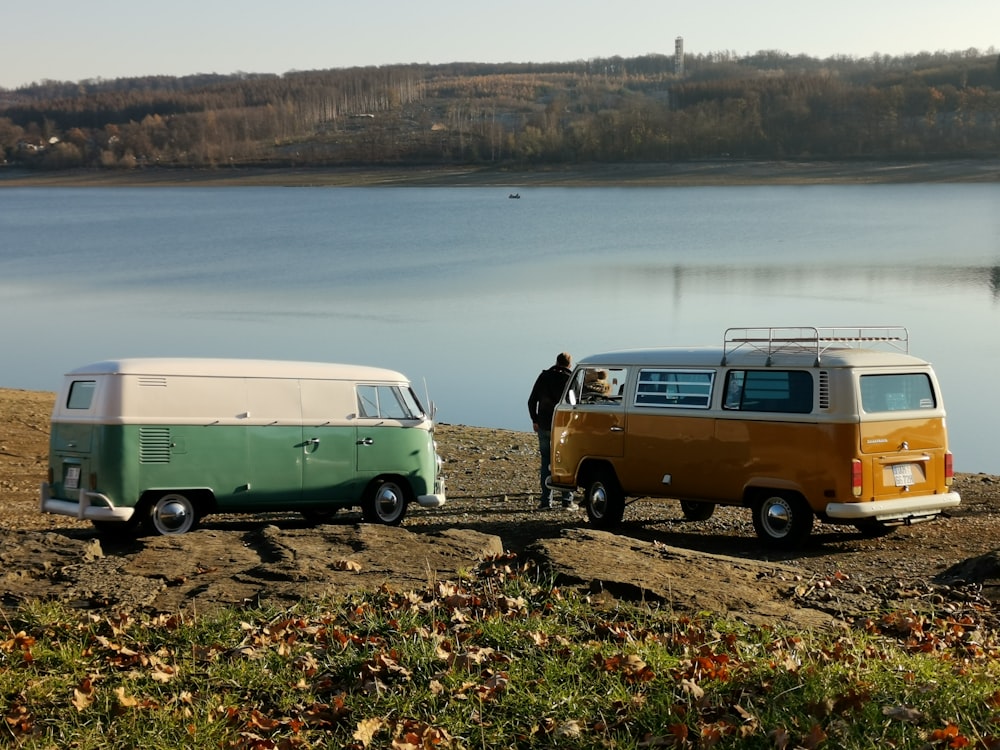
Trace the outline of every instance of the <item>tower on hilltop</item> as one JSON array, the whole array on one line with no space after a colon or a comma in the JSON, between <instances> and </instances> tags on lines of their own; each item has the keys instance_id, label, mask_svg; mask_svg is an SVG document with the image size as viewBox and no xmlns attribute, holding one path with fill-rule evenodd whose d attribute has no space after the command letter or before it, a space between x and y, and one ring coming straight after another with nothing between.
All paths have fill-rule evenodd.
<instances>
[{"instance_id":1,"label":"tower on hilltop","mask_svg":"<svg viewBox=\"0 0 1000 750\"><path fill-rule=\"evenodd\" d=\"M675 74L682 77L684 73L684 59L683 38L679 36L675 40L675 59L674 57Z\"/></svg>"}]
</instances>

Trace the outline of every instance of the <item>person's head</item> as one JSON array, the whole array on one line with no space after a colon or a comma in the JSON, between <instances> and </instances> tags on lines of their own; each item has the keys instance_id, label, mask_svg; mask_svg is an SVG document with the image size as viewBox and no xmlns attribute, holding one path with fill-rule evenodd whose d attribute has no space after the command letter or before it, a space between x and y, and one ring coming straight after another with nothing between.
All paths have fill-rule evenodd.
<instances>
[{"instance_id":1,"label":"person's head","mask_svg":"<svg viewBox=\"0 0 1000 750\"><path fill-rule=\"evenodd\" d=\"M571 365L571 355L566 352L562 352L557 355L556 361L556 365L562 367L569 368Z\"/></svg>"}]
</instances>

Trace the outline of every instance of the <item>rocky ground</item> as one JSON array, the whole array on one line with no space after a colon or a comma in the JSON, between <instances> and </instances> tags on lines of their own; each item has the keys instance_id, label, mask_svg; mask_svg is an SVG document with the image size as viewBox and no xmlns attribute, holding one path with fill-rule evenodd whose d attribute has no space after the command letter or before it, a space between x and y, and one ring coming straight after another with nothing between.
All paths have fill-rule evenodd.
<instances>
[{"instance_id":1,"label":"rocky ground","mask_svg":"<svg viewBox=\"0 0 1000 750\"><path fill-rule=\"evenodd\" d=\"M57 600L82 609L128 608L149 611L207 611L220 606L268 602L290 606L297 600L385 586L408 591L466 575L481 566L535 565L565 585L580 586L603 598L654 601L681 611L712 611L756 622L779 622L806 627L829 625L888 608L918 609L954 615L970 610L992 619L993 601L1000 602L1000 477L965 473L955 481L964 503L946 519L902 528L880 539L865 539L850 527L817 525L810 543L801 551L776 555L759 545L746 510L721 507L708 522L685 522L675 501L640 500L630 505L617 534L590 529L583 511L537 511L537 453L533 434L449 425L439 425L438 440L448 483L449 502L441 509L411 509L402 528L363 525L357 512L342 512L330 523L312 527L295 514L209 517L191 534L116 542L98 536L87 522L38 513L38 488L46 473L48 424L54 394L0 388L0 609L10 611L32 599Z\"/></svg>"}]
</instances>

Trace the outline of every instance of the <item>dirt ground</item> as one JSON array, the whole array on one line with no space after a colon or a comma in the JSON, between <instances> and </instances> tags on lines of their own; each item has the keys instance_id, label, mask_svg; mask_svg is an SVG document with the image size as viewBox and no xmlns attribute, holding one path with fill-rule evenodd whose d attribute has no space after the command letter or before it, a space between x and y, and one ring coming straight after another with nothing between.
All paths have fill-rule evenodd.
<instances>
[{"instance_id":1,"label":"dirt ground","mask_svg":"<svg viewBox=\"0 0 1000 750\"><path fill-rule=\"evenodd\" d=\"M209 516L189 535L117 541L99 536L88 523L38 512L38 492L47 470L48 425L54 394L0 388L0 610L10 611L32 599L57 600L82 609L125 608L153 611L200 611L268 602L289 607L299 600L387 586L403 592L467 574L483 565L520 565L529 560L563 582L607 597L666 602L679 610L716 611L754 621L778 620L801 626L823 625L887 607L990 611L1000 599L1000 476L961 474L955 482L964 502L946 518L902 528L881 539L864 538L850 527L817 524L809 544L800 551L776 555L757 542L747 510L721 507L708 522L687 522L674 501L639 500L628 507L623 525L614 534L590 529L583 511L537 511L537 443L531 433L440 424L437 435L448 484L448 503L440 509L412 508L399 528L362 524L357 512L342 512L330 523L310 527L299 515Z\"/></svg>"}]
</instances>

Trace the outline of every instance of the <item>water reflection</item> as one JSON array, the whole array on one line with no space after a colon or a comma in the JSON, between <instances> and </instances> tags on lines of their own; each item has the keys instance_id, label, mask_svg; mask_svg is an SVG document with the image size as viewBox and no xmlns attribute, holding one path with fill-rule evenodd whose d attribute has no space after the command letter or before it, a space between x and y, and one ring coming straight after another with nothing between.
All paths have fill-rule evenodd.
<instances>
[{"instance_id":1,"label":"water reflection","mask_svg":"<svg viewBox=\"0 0 1000 750\"><path fill-rule=\"evenodd\" d=\"M829 288L831 293L849 293L860 285L885 287L884 291L891 294L903 285L937 291L985 290L995 303L1000 297L1000 266L914 265L910 266L895 264L845 265L708 265L638 263L634 264L611 264L592 269L594 278L613 281L621 286L639 288L646 292L656 293L669 286L675 298L681 299L686 290L710 290L790 291L802 288Z\"/></svg>"}]
</instances>

